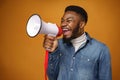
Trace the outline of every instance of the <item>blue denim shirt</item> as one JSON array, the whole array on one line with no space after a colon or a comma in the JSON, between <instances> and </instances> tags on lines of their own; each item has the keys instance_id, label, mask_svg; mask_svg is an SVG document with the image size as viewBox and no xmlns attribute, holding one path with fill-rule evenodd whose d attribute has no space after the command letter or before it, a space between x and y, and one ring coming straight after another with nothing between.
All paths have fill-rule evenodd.
<instances>
[{"instance_id":1,"label":"blue denim shirt","mask_svg":"<svg viewBox=\"0 0 120 80\"><path fill-rule=\"evenodd\" d=\"M50 54L49 55L48 67L47 72L49 80L112 80L111 65L110 57L110 53L108 47L104 44L92 38L86 33L87 37L87 42L79 48L79 49L76 53L72 44L73 43L63 43L63 40L61 39L59 39L59 44L57 50Z\"/></svg>"}]
</instances>

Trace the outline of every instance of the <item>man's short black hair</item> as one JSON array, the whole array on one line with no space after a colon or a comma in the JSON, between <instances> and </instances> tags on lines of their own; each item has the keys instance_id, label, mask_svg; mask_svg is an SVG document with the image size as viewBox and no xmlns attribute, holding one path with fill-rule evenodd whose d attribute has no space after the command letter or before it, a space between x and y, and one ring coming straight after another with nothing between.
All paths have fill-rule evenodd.
<instances>
[{"instance_id":1,"label":"man's short black hair","mask_svg":"<svg viewBox=\"0 0 120 80\"><path fill-rule=\"evenodd\" d=\"M81 7L80 6L70 5L71 6L67 6L65 9L65 12L69 11L73 11L79 14L80 14L80 15L85 22L86 24L88 20L88 15L86 11Z\"/></svg>"}]
</instances>

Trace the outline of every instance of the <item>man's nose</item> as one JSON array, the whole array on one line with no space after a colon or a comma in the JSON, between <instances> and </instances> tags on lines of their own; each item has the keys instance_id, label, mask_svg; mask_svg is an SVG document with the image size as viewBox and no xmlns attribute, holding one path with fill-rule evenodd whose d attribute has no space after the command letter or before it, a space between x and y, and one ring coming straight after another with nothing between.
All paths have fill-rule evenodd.
<instances>
[{"instance_id":1,"label":"man's nose","mask_svg":"<svg viewBox=\"0 0 120 80\"><path fill-rule=\"evenodd\" d=\"M65 21L63 22L61 22L61 27L64 27L68 25L69 24Z\"/></svg>"}]
</instances>

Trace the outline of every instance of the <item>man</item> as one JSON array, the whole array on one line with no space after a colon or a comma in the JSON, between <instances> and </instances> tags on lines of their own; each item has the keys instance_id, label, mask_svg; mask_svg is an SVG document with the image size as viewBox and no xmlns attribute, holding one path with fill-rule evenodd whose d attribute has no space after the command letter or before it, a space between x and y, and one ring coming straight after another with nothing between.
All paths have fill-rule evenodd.
<instances>
[{"instance_id":1,"label":"man","mask_svg":"<svg viewBox=\"0 0 120 80\"><path fill-rule=\"evenodd\" d=\"M63 38L58 40L54 37L46 35L44 41L43 46L45 49L49 49L49 56L48 67L47 72L49 80L112 80L111 69L110 55L108 47L104 44L100 42L95 39L91 38L88 33L84 31L84 28L87 22L88 18L87 12L81 7L73 5L66 7L65 12L62 18L61 19L61 27L63 31Z\"/></svg>"}]
</instances>

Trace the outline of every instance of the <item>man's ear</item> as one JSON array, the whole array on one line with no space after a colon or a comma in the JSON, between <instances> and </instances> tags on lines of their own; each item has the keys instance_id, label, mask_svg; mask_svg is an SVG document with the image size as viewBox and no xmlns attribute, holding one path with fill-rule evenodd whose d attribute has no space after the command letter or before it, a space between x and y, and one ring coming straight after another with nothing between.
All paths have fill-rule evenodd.
<instances>
[{"instance_id":1,"label":"man's ear","mask_svg":"<svg viewBox=\"0 0 120 80\"><path fill-rule=\"evenodd\" d=\"M80 27L81 28L85 28L83 27L87 24L83 21L81 21L79 25Z\"/></svg>"}]
</instances>

